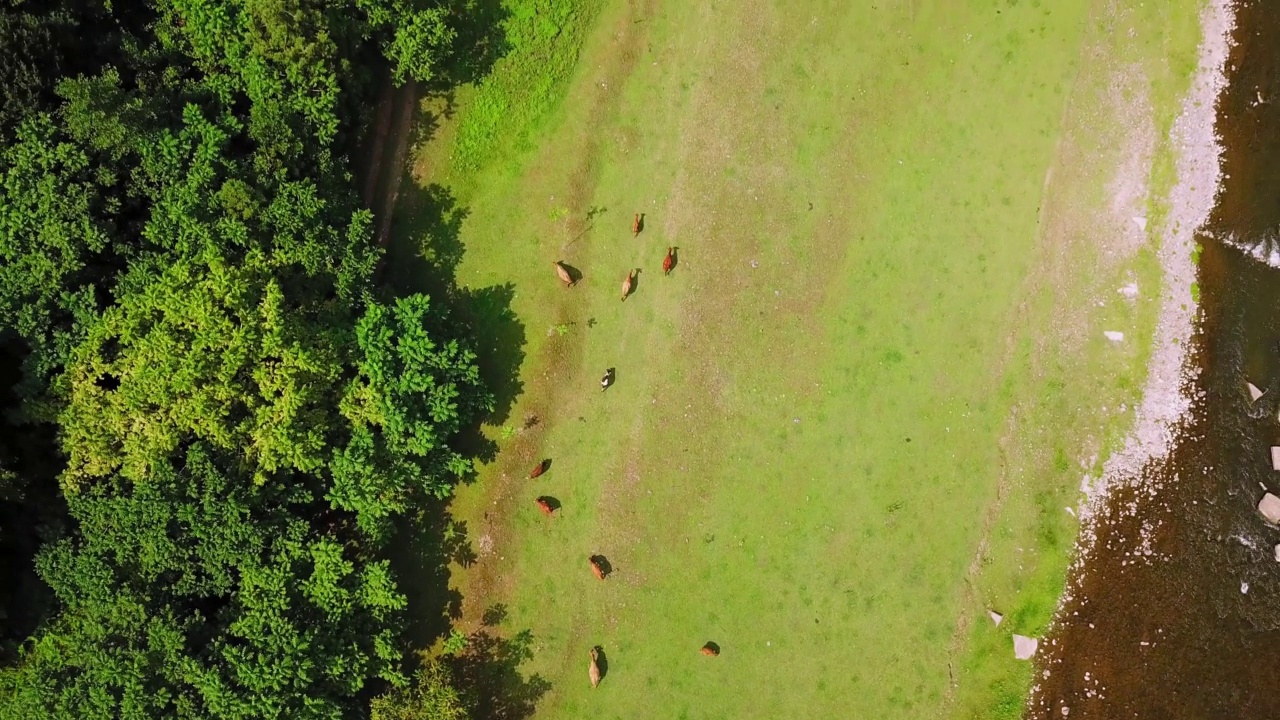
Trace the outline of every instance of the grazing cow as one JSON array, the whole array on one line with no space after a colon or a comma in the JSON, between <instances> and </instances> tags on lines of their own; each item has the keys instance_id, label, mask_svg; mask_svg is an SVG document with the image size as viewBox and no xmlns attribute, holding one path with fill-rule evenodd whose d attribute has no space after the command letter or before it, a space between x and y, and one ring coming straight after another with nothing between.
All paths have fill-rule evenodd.
<instances>
[{"instance_id":1,"label":"grazing cow","mask_svg":"<svg viewBox=\"0 0 1280 720\"><path fill-rule=\"evenodd\" d=\"M533 468L529 475L529 479L535 479L541 476L546 470L549 464L547 460L542 460Z\"/></svg>"},{"instance_id":2,"label":"grazing cow","mask_svg":"<svg viewBox=\"0 0 1280 720\"><path fill-rule=\"evenodd\" d=\"M568 270L560 261L553 262L557 275L562 282L564 282L566 287L572 286L575 282Z\"/></svg>"},{"instance_id":3,"label":"grazing cow","mask_svg":"<svg viewBox=\"0 0 1280 720\"><path fill-rule=\"evenodd\" d=\"M662 264L664 275L668 275L674 266L674 247L669 247Z\"/></svg>"},{"instance_id":4,"label":"grazing cow","mask_svg":"<svg viewBox=\"0 0 1280 720\"><path fill-rule=\"evenodd\" d=\"M633 231L633 238L638 236L641 229L641 221L642 215L638 213L634 215L632 231Z\"/></svg>"},{"instance_id":5,"label":"grazing cow","mask_svg":"<svg viewBox=\"0 0 1280 720\"><path fill-rule=\"evenodd\" d=\"M549 498L545 496L537 497L535 501L542 513L549 517L553 517L556 509L551 503Z\"/></svg>"},{"instance_id":6,"label":"grazing cow","mask_svg":"<svg viewBox=\"0 0 1280 720\"><path fill-rule=\"evenodd\" d=\"M621 300L624 301L632 291L636 271L634 270L629 271L622 284L622 291Z\"/></svg>"},{"instance_id":7,"label":"grazing cow","mask_svg":"<svg viewBox=\"0 0 1280 720\"><path fill-rule=\"evenodd\" d=\"M594 647L590 650L589 677L590 683L592 688L596 688L601 680L601 673L597 662L598 656L598 649Z\"/></svg>"},{"instance_id":8,"label":"grazing cow","mask_svg":"<svg viewBox=\"0 0 1280 720\"><path fill-rule=\"evenodd\" d=\"M604 581L606 579L606 575L600 560L600 556L595 555L591 555L588 559L592 570L597 579Z\"/></svg>"},{"instance_id":9,"label":"grazing cow","mask_svg":"<svg viewBox=\"0 0 1280 720\"><path fill-rule=\"evenodd\" d=\"M701 654L712 657L717 657L720 653L719 647L714 643L708 642L700 650Z\"/></svg>"},{"instance_id":10,"label":"grazing cow","mask_svg":"<svg viewBox=\"0 0 1280 720\"><path fill-rule=\"evenodd\" d=\"M614 380L614 368L608 368L600 381L602 391L607 390L607 388L613 384Z\"/></svg>"}]
</instances>

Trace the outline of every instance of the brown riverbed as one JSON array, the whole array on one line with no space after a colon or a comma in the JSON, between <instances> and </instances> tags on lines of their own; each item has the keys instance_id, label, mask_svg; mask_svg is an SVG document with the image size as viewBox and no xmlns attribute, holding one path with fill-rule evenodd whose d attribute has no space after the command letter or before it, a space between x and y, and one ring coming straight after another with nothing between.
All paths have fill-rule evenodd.
<instances>
[{"instance_id":1,"label":"brown riverbed","mask_svg":"<svg viewBox=\"0 0 1280 720\"><path fill-rule=\"evenodd\" d=\"M1223 142L1223 193L1201 238L1199 329L1190 359L1200 371L1193 383L1194 411L1169 457L1145 470L1161 479L1154 494L1129 488L1117 490L1097 527L1097 543L1053 632L1042 644L1039 689L1027 717L1032 718L1280 719L1280 563L1274 558L1280 530L1266 527L1254 508L1265 487L1280 494L1280 472L1272 471L1267 448L1280 442L1280 270L1264 261L1274 252L1280 265L1280 2L1247 0L1238 3L1234 44L1227 67L1229 84L1218 107L1218 130ZM1246 379L1267 391L1255 404L1246 391ZM1120 512L1136 503L1137 513Z\"/></svg>"}]
</instances>

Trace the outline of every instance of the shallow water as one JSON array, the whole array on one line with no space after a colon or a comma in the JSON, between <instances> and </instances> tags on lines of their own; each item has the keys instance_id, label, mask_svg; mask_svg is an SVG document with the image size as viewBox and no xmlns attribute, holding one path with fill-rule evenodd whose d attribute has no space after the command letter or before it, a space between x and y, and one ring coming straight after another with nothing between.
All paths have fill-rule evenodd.
<instances>
[{"instance_id":1,"label":"shallow water","mask_svg":"<svg viewBox=\"0 0 1280 720\"><path fill-rule=\"evenodd\" d=\"M1254 508L1265 487L1280 495L1280 473L1271 470L1268 447L1280 444L1280 272L1265 262L1280 245L1280 2L1239 2L1235 43L1228 65L1229 85L1219 104L1218 129L1224 143L1224 190L1203 237L1200 267L1201 316L1192 359L1200 369L1192 420L1168 460L1147 469L1159 491L1138 497L1132 489L1119 491L1098 531L1097 548L1084 570L1075 597L1064 606L1063 621L1042 646L1047 677L1037 677L1041 690L1029 718L1072 718L1280 719L1280 565L1274 557L1280 531L1266 526ZM1246 379L1267 392L1256 404L1249 401ZM1131 517L1118 511L1132 502L1141 509Z\"/></svg>"}]
</instances>

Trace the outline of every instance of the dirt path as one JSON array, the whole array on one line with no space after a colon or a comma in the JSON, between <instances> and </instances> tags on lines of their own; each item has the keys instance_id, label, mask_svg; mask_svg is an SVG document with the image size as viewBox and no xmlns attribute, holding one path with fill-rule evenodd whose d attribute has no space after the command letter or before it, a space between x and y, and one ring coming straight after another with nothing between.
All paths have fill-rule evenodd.
<instances>
[{"instance_id":1,"label":"dirt path","mask_svg":"<svg viewBox=\"0 0 1280 720\"><path fill-rule=\"evenodd\" d=\"M407 160L413 129L412 122L419 97L417 83L411 80L396 89L391 105L394 110L394 121L389 133L391 141L390 156L381 174L383 179L376 197L381 198L381 209L378 226L377 243L385 249L389 240L395 209L399 201L402 183L409 171Z\"/></svg>"},{"instance_id":2,"label":"dirt path","mask_svg":"<svg viewBox=\"0 0 1280 720\"><path fill-rule=\"evenodd\" d=\"M417 84L412 80L396 88L388 76L380 92L373 134L368 142L368 163L364 173L362 199L366 207L373 211L377 230L376 241L381 248L387 247L403 181L408 172L408 152L412 141L414 115L419 98Z\"/></svg>"},{"instance_id":3,"label":"dirt path","mask_svg":"<svg viewBox=\"0 0 1280 720\"><path fill-rule=\"evenodd\" d=\"M510 525L521 490L527 485L529 469L540 460L544 435L559 424L573 419L573 413L560 410L569 404L565 397L576 379L572 374L581 353L585 335L575 334L551 340L532 364L534 381L524 387L519 434L500 456L497 467L486 486L484 524L475 531L476 543L482 550L475 564L468 569L462 592L464 599L462 622L464 626L477 627L488 607L509 596L510 578L502 572L503 549L511 543L512 533ZM612 44L593 69L592 98L583 104L589 109L573 124L580 140L575 143L574 169L567 179L569 221L560 251L564 254L572 244L579 244L593 228L589 205L599 163L600 127L616 107L644 43L648 26L642 22L650 13L655 0L631 2L612 27ZM581 299L583 282L563 293L556 310L558 324L586 325ZM537 177L530 183L536 186L545 181ZM594 276L584 282L596 283ZM620 222L616 216L608 221Z\"/></svg>"},{"instance_id":4,"label":"dirt path","mask_svg":"<svg viewBox=\"0 0 1280 720\"><path fill-rule=\"evenodd\" d=\"M362 199L366 208L373 210L379 186L384 180L384 156L387 138L391 134L396 96L396 90L389 75L383 83L379 93L373 135L368 144L368 155L369 161L365 167Z\"/></svg>"}]
</instances>

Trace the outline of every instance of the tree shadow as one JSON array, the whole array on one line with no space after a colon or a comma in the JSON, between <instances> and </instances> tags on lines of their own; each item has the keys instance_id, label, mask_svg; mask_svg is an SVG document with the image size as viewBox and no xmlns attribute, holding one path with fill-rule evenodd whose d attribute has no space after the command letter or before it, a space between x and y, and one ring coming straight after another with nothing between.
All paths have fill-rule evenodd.
<instances>
[{"instance_id":1,"label":"tree shadow","mask_svg":"<svg viewBox=\"0 0 1280 720\"><path fill-rule=\"evenodd\" d=\"M488 73L495 62L510 50L511 45L506 36L504 22L510 14L502 0L452 0L446 4L451 11L450 25L457 33L453 45L455 50L444 69L443 82L449 85L455 85L475 82Z\"/></svg>"},{"instance_id":2,"label":"tree shadow","mask_svg":"<svg viewBox=\"0 0 1280 720\"><path fill-rule=\"evenodd\" d=\"M520 720L533 716L538 701L552 688L550 682L536 673L525 678L519 671L519 666L532 657L533 634L528 630L521 631L510 638L503 638L483 629L469 636L465 650L447 660L460 686L468 689L473 698L472 718L476 720Z\"/></svg>"},{"instance_id":3,"label":"tree shadow","mask_svg":"<svg viewBox=\"0 0 1280 720\"><path fill-rule=\"evenodd\" d=\"M524 388L519 378L519 370L525 358L526 328L512 308L516 292L515 284L508 283L475 289L462 289L455 297L458 316L472 328L476 338L475 346L480 376L494 396L494 407L487 421L495 425L507 422L516 400Z\"/></svg>"},{"instance_id":4,"label":"tree shadow","mask_svg":"<svg viewBox=\"0 0 1280 720\"><path fill-rule=\"evenodd\" d=\"M57 479L64 466L57 439L57 427L48 423L35 422L27 416L21 386L31 375L22 369L30 351L25 344L10 337L0 338L0 667L20 661L20 647L59 607L51 589L35 571L35 557L42 547L62 535L72 522Z\"/></svg>"},{"instance_id":5,"label":"tree shadow","mask_svg":"<svg viewBox=\"0 0 1280 720\"><path fill-rule=\"evenodd\" d=\"M416 518L402 518L397 534L399 540L389 546L388 555L400 589L406 595L407 605L405 615L408 619L406 638L417 648L428 648L448 634L452 623L462 617L462 594L450 586L450 563L456 563L466 568L478 558L468 538L466 523L453 520L444 501L432 500Z\"/></svg>"},{"instance_id":6,"label":"tree shadow","mask_svg":"<svg viewBox=\"0 0 1280 720\"><path fill-rule=\"evenodd\" d=\"M428 88L425 92L420 92L417 98L417 112L415 112L411 131L410 148L418 148L430 142L435 136L441 125L442 121L452 119L457 109L456 92L453 88Z\"/></svg>"},{"instance_id":7,"label":"tree shadow","mask_svg":"<svg viewBox=\"0 0 1280 720\"><path fill-rule=\"evenodd\" d=\"M487 607L482 616L482 624L486 627L495 627L502 624L508 616L508 609L506 605L502 603L497 603Z\"/></svg>"},{"instance_id":8,"label":"tree shadow","mask_svg":"<svg viewBox=\"0 0 1280 720\"><path fill-rule=\"evenodd\" d=\"M403 194L395 214L392 236L394 241L388 247L385 280L398 294L425 293L434 298L448 298L455 289L455 274L464 252L461 236L462 227L470 212L459 204L449 189L437 184L431 184Z\"/></svg>"},{"instance_id":9,"label":"tree shadow","mask_svg":"<svg viewBox=\"0 0 1280 720\"><path fill-rule=\"evenodd\" d=\"M458 286L456 274L465 252L460 233L469 211L459 205L449 190L436 183L406 194L398 208L394 238L387 252L385 283L398 295L425 293L448 310L451 325L468 329L465 334L476 354L481 378L494 397L493 411L462 431L452 444L461 452L489 463L496 456L497 446L481 432L481 422L499 426L507 422L512 408L523 387L519 379L519 370L525 358L526 328L511 307L517 291L513 283L474 288Z\"/></svg>"}]
</instances>

